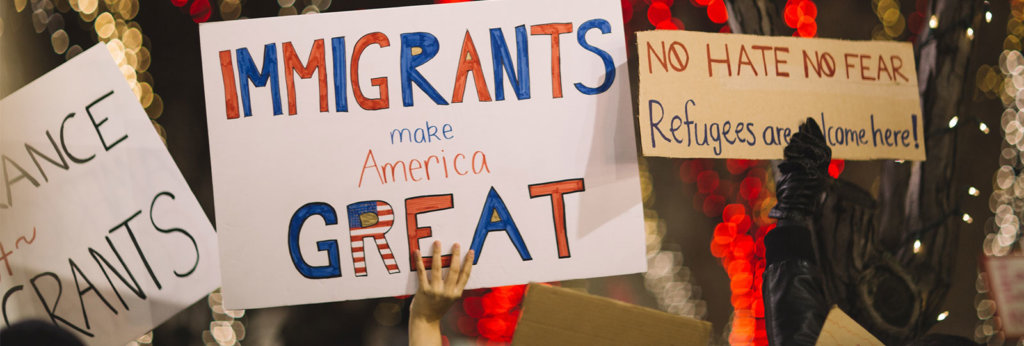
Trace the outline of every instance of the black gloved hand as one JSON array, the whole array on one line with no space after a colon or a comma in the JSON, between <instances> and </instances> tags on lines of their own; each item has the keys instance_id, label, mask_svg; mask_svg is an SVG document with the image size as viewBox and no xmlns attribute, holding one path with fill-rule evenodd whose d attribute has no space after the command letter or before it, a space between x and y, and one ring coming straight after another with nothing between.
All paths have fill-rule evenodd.
<instances>
[{"instance_id":1,"label":"black gloved hand","mask_svg":"<svg viewBox=\"0 0 1024 346\"><path fill-rule=\"evenodd\" d=\"M822 131L813 118L807 118L806 122L799 127L799 131L791 137L790 142L784 150L784 162L778 166L782 177L778 182L776 187L777 203L768 216L778 219L780 223L795 223L808 226L829 178L827 171L831 158L831 150L826 143Z\"/></svg>"}]
</instances>

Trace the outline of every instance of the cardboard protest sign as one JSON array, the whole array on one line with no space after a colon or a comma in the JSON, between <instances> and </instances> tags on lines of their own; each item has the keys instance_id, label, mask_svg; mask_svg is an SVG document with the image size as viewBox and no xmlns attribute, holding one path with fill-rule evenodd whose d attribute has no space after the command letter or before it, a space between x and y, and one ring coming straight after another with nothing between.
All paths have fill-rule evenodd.
<instances>
[{"instance_id":1,"label":"cardboard protest sign","mask_svg":"<svg viewBox=\"0 0 1024 346\"><path fill-rule=\"evenodd\" d=\"M413 294L416 284L409 253L419 247L429 256L431 241L443 241L445 255L455 241L477 252L477 266L467 288L634 273L645 270L644 238L620 2L612 0L474 2L201 24L200 31L218 232L221 236L225 307L248 308Z\"/></svg>"},{"instance_id":2,"label":"cardboard protest sign","mask_svg":"<svg viewBox=\"0 0 1024 346\"><path fill-rule=\"evenodd\" d=\"M589 295L568 289L531 283L524 298L522 314L516 326L511 345L707 345L712 329L709 322L671 314L602 297Z\"/></svg>"},{"instance_id":3,"label":"cardboard protest sign","mask_svg":"<svg viewBox=\"0 0 1024 346\"><path fill-rule=\"evenodd\" d=\"M860 345L883 346L884 344L880 341L837 306L833 306L826 318L821 331L815 344L821 346L828 345Z\"/></svg>"},{"instance_id":4,"label":"cardboard protest sign","mask_svg":"<svg viewBox=\"0 0 1024 346\"><path fill-rule=\"evenodd\" d=\"M0 287L3 327L24 319L39 319L64 327L90 345L120 345L137 338L215 289L220 284L215 232L106 47L102 42L0 101L0 263Z\"/></svg>"},{"instance_id":5,"label":"cardboard protest sign","mask_svg":"<svg viewBox=\"0 0 1024 346\"><path fill-rule=\"evenodd\" d=\"M1007 337L1024 337L1024 256L1018 255L1010 256L986 256L983 261L987 275L990 292L996 304L996 312L1000 318L1002 328Z\"/></svg>"},{"instance_id":6,"label":"cardboard protest sign","mask_svg":"<svg viewBox=\"0 0 1024 346\"><path fill-rule=\"evenodd\" d=\"M643 152L647 156L718 158L780 159L791 135L797 132L798 125L810 116L821 125L835 159L925 159L925 144L913 51L909 42L867 42L676 31L649 31L637 33L640 87L638 116Z\"/></svg>"}]
</instances>

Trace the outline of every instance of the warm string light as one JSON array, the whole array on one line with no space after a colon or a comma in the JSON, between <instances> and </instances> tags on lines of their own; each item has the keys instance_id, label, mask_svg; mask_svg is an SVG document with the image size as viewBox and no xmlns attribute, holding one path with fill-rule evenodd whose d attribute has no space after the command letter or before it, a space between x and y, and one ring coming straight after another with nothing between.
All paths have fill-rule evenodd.
<instances>
[{"instance_id":1,"label":"warm string light","mask_svg":"<svg viewBox=\"0 0 1024 346\"><path fill-rule=\"evenodd\" d=\"M1010 11L1002 52L996 66L983 65L978 72L976 81L978 88L987 95L997 96L1003 102L1004 110L1000 118L1000 126L1002 137L998 168L993 175L993 190L989 198L989 208L993 215L984 224L986 235L982 245L984 256L1004 256L1020 246L1020 220L1024 215L1024 176L1018 173L1024 166L1024 105L1024 56L1020 54L1024 15L1024 11ZM976 282L975 309L979 320L974 331L974 340L980 343L1001 344L1006 340L996 319L996 306L990 296L984 272L979 270ZM991 22L992 14L988 1L984 1L985 23ZM1011 0L1008 8L1015 9L1024 7L1024 0ZM980 196L980 191L974 187L968 187L968 196ZM981 122L978 129L987 134L988 126ZM962 219L966 221L972 217L965 213ZM945 317L940 315L939 320Z\"/></svg>"},{"instance_id":2,"label":"warm string light","mask_svg":"<svg viewBox=\"0 0 1024 346\"><path fill-rule=\"evenodd\" d=\"M245 338L246 332L245 326L240 319L245 315L245 310L229 310L224 308L222 302L222 296L219 288L208 296L207 301L212 314L213 320L210 324L210 329L202 332L202 340L206 346L240 346L240 342Z\"/></svg>"},{"instance_id":3,"label":"warm string light","mask_svg":"<svg viewBox=\"0 0 1024 346\"><path fill-rule=\"evenodd\" d=\"M330 6L333 0L277 0L280 9L278 13L279 16L302 14L319 13L326 11ZM463 2L467 0L439 0L435 3L442 3Z\"/></svg>"},{"instance_id":4,"label":"warm string light","mask_svg":"<svg viewBox=\"0 0 1024 346\"><path fill-rule=\"evenodd\" d=\"M646 159L641 157L638 162L640 167L640 181L645 211L646 252L648 261L648 271L643 274L645 287L655 298L659 308L671 314L690 317L698 319L704 319L707 312L707 303L702 300L700 287L692 282L691 271L684 263L684 254L680 251L663 247L663 241L667 227L664 221L653 207L655 196L652 180Z\"/></svg>"},{"instance_id":5,"label":"warm string light","mask_svg":"<svg viewBox=\"0 0 1024 346\"><path fill-rule=\"evenodd\" d=\"M928 1L915 1L915 10L905 17L900 10L902 4L897 0L876 0L872 2L874 11L880 22L872 31L872 40L899 40L903 39L914 43L923 29L925 24L925 14L927 10ZM933 16L929 20L928 25L934 29L937 25L937 18Z\"/></svg>"}]
</instances>

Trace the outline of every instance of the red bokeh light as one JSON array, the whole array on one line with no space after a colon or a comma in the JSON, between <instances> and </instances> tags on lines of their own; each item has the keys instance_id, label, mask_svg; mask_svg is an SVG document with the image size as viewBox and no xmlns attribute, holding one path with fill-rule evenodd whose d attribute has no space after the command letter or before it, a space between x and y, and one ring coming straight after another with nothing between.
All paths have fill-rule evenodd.
<instances>
[{"instance_id":1,"label":"red bokeh light","mask_svg":"<svg viewBox=\"0 0 1024 346\"><path fill-rule=\"evenodd\" d=\"M738 214L732 216L728 221L736 225L738 232L744 233L748 231L752 224L750 217L744 214Z\"/></svg>"},{"instance_id":2,"label":"red bokeh light","mask_svg":"<svg viewBox=\"0 0 1024 346\"><path fill-rule=\"evenodd\" d=\"M707 14L709 18L713 23L720 24L725 23L728 19L728 12L723 0L711 0L708 4L707 10Z\"/></svg>"},{"instance_id":3,"label":"red bokeh light","mask_svg":"<svg viewBox=\"0 0 1024 346\"><path fill-rule=\"evenodd\" d=\"M676 30L679 28L672 22L671 18L670 20L666 20L659 22L656 26L655 24L655 29L660 30Z\"/></svg>"},{"instance_id":4,"label":"red bokeh light","mask_svg":"<svg viewBox=\"0 0 1024 346\"><path fill-rule=\"evenodd\" d=\"M725 205L726 200L723 196L719 195L710 195L705 198L702 208L703 213L708 217L713 217L717 215L721 212Z\"/></svg>"},{"instance_id":5,"label":"red bokeh light","mask_svg":"<svg viewBox=\"0 0 1024 346\"><path fill-rule=\"evenodd\" d=\"M797 7L790 3L785 6L783 17L786 25L791 28L796 28L799 23L800 18L798 15Z\"/></svg>"},{"instance_id":6,"label":"red bokeh light","mask_svg":"<svg viewBox=\"0 0 1024 346\"><path fill-rule=\"evenodd\" d=\"M756 199L761 195L763 188L763 183L760 178L754 177L745 177L741 183L739 192L740 196L749 201L752 201Z\"/></svg>"},{"instance_id":7,"label":"red bokeh light","mask_svg":"<svg viewBox=\"0 0 1024 346\"><path fill-rule=\"evenodd\" d=\"M729 222L724 222L718 224L715 228L714 232L713 241L715 243L724 244L728 244L732 243L737 233L737 229L733 223Z\"/></svg>"},{"instance_id":8,"label":"red bokeh light","mask_svg":"<svg viewBox=\"0 0 1024 346\"><path fill-rule=\"evenodd\" d=\"M751 236L744 234L742 234L737 236L734 240L732 249L733 253L736 258L745 259L752 258L754 251L754 242Z\"/></svg>"},{"instance_id":9,"label":"red bokeh light","mask_svg":"<svg viewBox=\"0 0 1024 346\"><path fill-rule=\"evenodd\" d=\"M797 32L800 37L815 37L817 29L817 25L814 19L810 17L802 17L799 22Z\"/></svg>"},{"instance_id":10,"label":"red bokeh light","mask_svg":"<svg viewBox=\"0 0 1024 346\"><path fill-rule=\"evenodd\" d=\"M469 316L460 316L456 322L457 328L459 332L465 335L473 337L480 335L477 330L477 319Z\"/></svg>"},{"instance_id":11,"label":"red bokeh light","mask_svg":"<svg viewBox=\"0 0 1024 346\"><path fill-rule=\"evenodd\" d=\"M735 294L746 294L750 292L753 285L753 277L750 273L742 272L738 273L731 278L730 285L731 291Z\"/></svg>"},{"instance_id":12,"label":"red bokeh light","mask_svg":"<svg viewBox=\"0 0 1024 346\"><path fill-rule=\"evenodd\" d=\"M817 13L817 8L815 3L811 1L805 1L798 2L797 9L797 14L798 18L809 17L812 19L816 19Z\"/></svg>"},{"instance_id":13,"label":"red bokeh light","mask_svg":"<svg viewBox=\"0 0 1024 346\"><path fill-rule=\"evenodd\" d=\"M484 316L484 310L481 297L470 296L463 299L463 308L466 314L471 317L476 318L480 318Z\"/></svg>"},{"instance_id":14,"label":"red bokeh light","mask_svg":"<svg viewBox=\"0 0 1024 346\"><path fill-rule=\"evenodd\" d=\"M829 175L834 178L838 178L845 168L845 160L835 159L829 163L828 170Z\"/></svg>"},{"instance_id":15,"label":"red bokeh light","mask_svg":"<svg viewBox=\"0 0 1024 346\"><path fill-rule=\"evenodd\" d=\"M697 179L697 187L699 192L703 194L709 194L714 191L719 186L720 182L719 176L717 172L712 170L704 170L698 174Z\"/></svg>"},{"instance_id":16,"label":"red bokeh light","mask_svg":"<svg viewBox=\"0 0 1024 346\"><path fill-rule=\"evenodd\" d=\"M189 8L189 12L194 22L198 23L202 23L208 21L210 17L212 12L211 7L209 0L195 0Z\"/></svg>"},{"instance_id":17,"label":"red bokeh light","mask_svg":"<svg viewBox=\"0 0 1024 346\"><path fill-rule=\"evenodd\" d=\"M633 15L633 5L632 0L621 0L621 4L623 16L623 23L628 23L631 19Z\"/></svg>"},{"instance_id":18,"label":"red bokeh light","mask_svg":"<svg viewBox=\"0 0 1024 346\"><path fill-rule=\"evenodd\" d=\"M680 180L687 183L693 183L697 181L697 178L700 173L707 169L707 165L706 165L704 160L696 159L690 159L692 160L687 160L681 163L679 167L679 172Z\"/></svg>"},{"instance_id":19,"label":"red bokeh light","mask_svg":"<svg viewBox=\"0 0 1024 346\"><path fill-rule=\"evenodd\" d=\"M480 335L488 339L495 340L503 339L507 331L508 326L504 318L498 317L486 317L481 319L477 323L477 329Z\"/></svg>"},{"instance_id":20,"label":"red bokeh light","mask_svg":"<svg viewBox=\"0 0 1024 346\"><path fill-rule=\"evenodd\" d=\"M735 310L749 310L753 300L753 296L748 292L745 294L733 294L731 298L731 303ZM739 315L740 311L736 311L737 315ZM734 332L736 327L734 324Z\"/></svg>"},{"instance_id":21,"label":"red bokeh light","mask_svg":"<svg viewBox=\"0 0 1024 346\"><path fill-rule=\"evenodd\" d=\"M753 268L751 264L748 260L744 259L738 259L730 262L726 268L727 273L730 277L736 274L741 273L749 273Z\"/></svg>"},{"instance_id":22,"label":"red bokeh light","mask_svg":"<svg viewBox=\"0 0 1024 346\"><path fill-rule=\"evenodd\" d=\"M743 204L734 203L726 206L723 211L722 216L723 220L731 220L734 216L741 215L746 215L746 209Z\"/></svg>"},{"instance_id":23,"label":"red bokeh light","mask_svg":"<svg viewBox=\"0 0 1024 346\"><path fill-rule=\"evenodd\" d=\"M654 2L649 6L647 13L648 21L652 24L656 24L671 18L671 12L669 7L665 3L659 2Z\"/></svg>"},{"instance_id":24,"label":"red bokeh light","mask_svg":"<svg viewBox=\"0 0 1024 346\"><path fill-rule=\"evenodd\" d=\"M731 248L729 243L721 243L716 241L712 241L710 248L712 255L717 258L721 258L727 255Z\"/></svg>"}]
</instances>

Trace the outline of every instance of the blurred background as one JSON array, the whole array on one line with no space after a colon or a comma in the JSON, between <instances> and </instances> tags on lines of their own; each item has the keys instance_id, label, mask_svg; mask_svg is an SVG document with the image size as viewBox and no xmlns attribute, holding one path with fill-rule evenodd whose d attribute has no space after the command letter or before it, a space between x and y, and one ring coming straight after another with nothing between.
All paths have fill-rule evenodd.
<instances>
[{"instance_id":1,"label":"blurred background","mask_svg":"<svg viewBox=\"0 0 1024 346\"><path fill-rule=\"evenodd\" d=\"M1020 178L1024 101L1018 92L1024 85L1024 59L1019 52L1024 31L1024 1L865 0L861 1L787 0L622 0L626 42L633 60L636 56L634 32L653 29L751 33L860 40L893 40L914 43L917 55L928 41L939 43L931 54L954 57L955 73L943 72L939 62L940 85L955 85L956 111L929 115L952 133L940 155L951 165L943 183L955 206L942 221L958 241L941 245L938 255L949 259L948 289L922 325L931 331L964 336L980 343L1024 345L1024 341L1002 337L978 260L983 255L1001 256L1020 251L1019 217L1024 209L1024 178ZM209 217L214 218L197 23L360 9L431 4L435 1L379 0L1 0L0 5L0 98L9 94L95 44L105 41ZM648 273L552 283L713 323L715 344L764 344L763 306L760 297L764 250L762 238L774 226L766 213L774 204L774 179L771 162L743 160L696 160L640 158L649 263ZM135 343L160 345L405 345L409 297L401 297L242 311L223 310L216 291ZM514 330L524 288L514 286L469 291L446 317L443 333L452 345L508 343ZM912 163L833 161L828 172L859 187L876 199L885 194L884 171ZM930 239L914 240L912 253L933 251ZM635 60L630 65L635 99L637 78ZM942 87L932 93L943 96Z\"/></svg>"}]
</instances>

